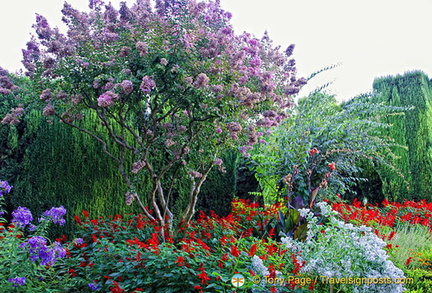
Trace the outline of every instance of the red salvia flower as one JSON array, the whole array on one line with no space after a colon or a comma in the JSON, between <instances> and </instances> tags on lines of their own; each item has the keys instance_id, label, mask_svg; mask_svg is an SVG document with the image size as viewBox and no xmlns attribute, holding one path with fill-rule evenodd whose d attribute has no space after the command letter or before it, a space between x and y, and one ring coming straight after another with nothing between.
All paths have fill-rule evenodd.
<instances>
[{"instance_id":1,"label":"red salvia flower","mask_svg":"<svg viewBox=\"0 0 432 293\"><path fill-rule=\"evenodd\" d=\"M236 257L240 256L240 252L236 246L232 245L230 251L231 254L235 257Z\"/></svg>"},{"instance_id":2,"label":"red salvia flower","mask_svg":"<svg viewBox=\"0 0 432 293\"><path fill-rule=\"evenodd\" d=\"M200 274L196 275L201 279L202 284L208 284L208 282L210 279L205 271L203 270Z\"/></svg>"},{"instance_id":3,"label":"red salvia flower","mask_svg":"<svg viewBox=\"0 0 432 293\"><path fill-rule=\"evenodd\" d=\"M186 264L185 265L185 261L184 257L180 256L179 256L175 262L176 263L180 266L185 266Z\"/></svg>"},{"instance_id":4,"label":"red salvia flower","mask_svg":"<svg viewBox=\"0 0 432 293\"><path fill-rule=\"evenodd\" d=\"M258 247L256 243L252 245L248 253L249 256L254 256L256 252Z\"/></svg>"},{"instance_id":5,"label":"red salvia flower","mask_svg":"<svg viewBox=\"0 0 432 293\"><path fill-rule=\"evenodd\" d=\"M82 225L82 222L79 216L77 215L75 215L74 218L75 222L79 225Z\"/></svg>"}]
</instances>

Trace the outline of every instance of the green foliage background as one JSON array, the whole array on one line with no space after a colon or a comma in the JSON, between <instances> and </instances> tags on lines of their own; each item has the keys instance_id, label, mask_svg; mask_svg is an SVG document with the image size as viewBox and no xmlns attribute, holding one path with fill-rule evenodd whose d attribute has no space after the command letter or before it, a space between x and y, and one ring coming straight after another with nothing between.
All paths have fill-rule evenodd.
<instances>
[{"instance_id":1,"label":"green foliage background","mask_svg":"<svg viewBox=\"0 0 432 293\"><path fill-rule=\"evenodd\" d=\"M382 188L384 195L388 198L393 200L414 199L422 199L431 200L432 162L432 83L428 77L422 71L416 71L401 75L378 78L374 81L373 88L378 94L375 99L397 106L408 107L415 106L412 110L407 111L403 117L393 116L386 117L388 123L392 123L393 127L383 130L385 134L393 138L396 142L407 146L408 150L398 149L392 149L399 158L395 163L405 178L389 173L385 168L378 170L383 184ZM405 188L404 179L409 183L408 189Z\"/></svg>"}]
</instances>

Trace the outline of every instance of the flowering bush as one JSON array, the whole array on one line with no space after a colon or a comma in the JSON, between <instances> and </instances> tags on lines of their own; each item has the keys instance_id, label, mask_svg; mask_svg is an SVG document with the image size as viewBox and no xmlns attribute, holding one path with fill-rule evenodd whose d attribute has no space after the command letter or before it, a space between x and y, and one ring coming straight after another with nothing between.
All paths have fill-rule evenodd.
<instances>
[{"instance_id":1,"label":"flowering bush","mask_svg":"<svg viewBox=\"0 0 432 293\"><path fill-rule=\"evenodd\" d=\"M63 216L65 215L66 211L63 207L55 208L45 212L39 220L39 224L36 226L32 224L33 218L31 211L24 207L18 207L12 214L12 221L9 225L0 214L0 288L5 292L44 292L47 287L54 289L61 289L61 279L57 276L58 272L55 266L57 261L66 256L66 250L57 242L50 244L48 240L43 236L50 223L64 224ZM10 192L12 188L6 181L0 181L0 208L4 202L3 194ZM33 236L26 236L30 231Z\"/></svg>"},{"instance_id":2,"label":"flowering bush","mask_svg":"<svg viewBox=\"0 0 432 293\"><path fill-rule=\"evenodd\" d=\"M393 281L399 278L404 278L404 272L389 261L385 248L387 244L373 232L371 228L364 226L357 227L337 219L337 212L332 211L330 206L324 202L316 204L321 210L321 215L329 219L326 225L319 225L317 217L308 209L303 209L300 214L307 218L308 224L307 239L303 242L294 240L287 237L282 240L288 249L294 250L298 255L299 260L306 262L300 272L321 276L325 280L333 278L339 279L348 278L355 281L346 284L337 284L338 288L344 292L403 292L403 284L394 284ZM379 283L359 284L355 282L359 278L369 278L379 280Z\"/></svg>"},{"instance_id":3,"label":"flowering bush","mask_svg":"<svg viewBox=\"0 0 432 293\"><path fill-rule=\"evenodd\" d=\"M217 164L223 170L219 157L224 150L238 147L245 155L269 128L279 124L286 115L286 109L292 106L292 98L307 81L296 77L295 61L291 56L295 46L290 46L284 51L274 46L267 35L258 39L247 33L236 35L230 23L231 14L221 9L218 1L197 2L192 0L157 0L154 8L150 0L140 0L130 7L123 1L119 10L100 0L91 0L89 13L79 11L66 3L62 11L68 30L67 34L61 34L58 29L52 28L43 16L38 15L34 26L36 34L23 51L23 63L30 81L30 88L23 103L25 109L40 109L48 119L57 119L91 136L99 142L105 153L118 163L120 172L128 186L127 203L137 202L146 216L160 222L162 237L166 228L171 235L175 224L187 223L193 217L199 191L211 169ZM86 127L79 121L87 116L96 117L117 147L108 148L108 143L94 132L94 126ZM186 201L178 221L174 221L172 206L176 194L180 194ZM152 181L151 191L142 201L138 183ZM190 189L181 195L179 185L187 182ZM129 162L126 153L133 157L133 162ZM9 118L2 123L11 123Z\"/></svg>"}]
</instances>

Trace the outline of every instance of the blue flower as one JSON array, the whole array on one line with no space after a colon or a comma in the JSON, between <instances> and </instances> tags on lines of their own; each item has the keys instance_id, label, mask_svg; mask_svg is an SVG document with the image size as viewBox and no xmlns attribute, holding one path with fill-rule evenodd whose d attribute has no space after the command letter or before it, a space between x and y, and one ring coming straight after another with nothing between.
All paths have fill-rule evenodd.
<instances>
[{"instance_id":1,"label":"blue flower","mask_svg":"<svg viewBox=\"0 0 432 293\"><path fill-rule=\"evenodd\" d=\"M66 213L66 209L62 206L61 206L57 208L55 207L53 207L49 210L44 212L39 220L40 221L42 221L46 219L50 220L55 224L64 225L65 223L65 219L63 219L63 217Z\"/></svg>"},{"instance_id":2,"label":"blue flower","mask_svg":"<svg viewBox=\"0 0 432 293\"><path fill-rule=\"evenodd\" d=\"M17 287L25 284L26 278L24 277L15 277L17 278L12 278L8 279L8 283L9 282L13 284L13 287Z\"/></svg>"},{"instance_id":3,"label":"blue flower","mask_svg":"<svg viewBox=\"0 0 432 293\"><path fill-rule=\"evenodd\" d=\"M9 185L7 181L0 181L0 196L3 196L3 193L9 193L12 188L13 187Z\"/></svg>"},{"instance_id":4,"label":"blue flower","mask_svg":"<svg viewBox=\"0 0 432 293\"><path fill-rule=\"evenodd\" d=\"M89 283L88 286L90 289L94 291L99 289L99 286L95 283Z\"/></svg>"},{"instance_id":5,"label":"blue flower","mask_svg":"<svg viewBox=\"0 0 432 293\"><path fill-rule=\"evenodd\" d=\"M12 222L17 224L18 226L23 227L24 227L30 223L33 219L31 212L28 208L24 207L18 207L14 212L13 210L12 215L13 217Z\"/></svg>"},{"instance_id":6,"label":"blue flower","mask_svg":"<svg viewBox=\"0 0 432 293\"><path fill-rule=\"evenodd\" d=\"M47 246L47 241L44 237L40 236L34 236L30 238L29 237L28 241L21 244L19 248L26 248L27 246L30 255L30 259L33 261L40 259L40 264L43 266L47 265L51 265L59 258L66 257L66 252L59 242L54 242L51 247Z\"/></svg>"}]
</instances>

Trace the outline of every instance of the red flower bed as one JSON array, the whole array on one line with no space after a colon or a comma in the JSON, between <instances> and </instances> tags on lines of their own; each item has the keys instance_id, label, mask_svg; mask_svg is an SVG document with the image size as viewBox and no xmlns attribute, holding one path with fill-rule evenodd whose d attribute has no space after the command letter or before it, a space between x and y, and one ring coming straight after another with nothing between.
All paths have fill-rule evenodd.
<instances>
[{"instance_id":1,"label":"red flower bed","mask_svg":"<svg viewBox=\"0 0 432 293\"><path fill-rule=\"evenodd\" d=\"M402 203L389 202L385 199L382 203L380 208L378 205L363 205L355 198L352 205L341 203L333 203L332 206L333 210L338 211L343 219L346 221L355 223L361 225L365 225L373 227L377 225L392 227L400 223L405 222L412 224L418 224L429 227L432 231L432 203L427 203L424 199L418 202L406 200Z\"/></svg>"}]
</instances>

